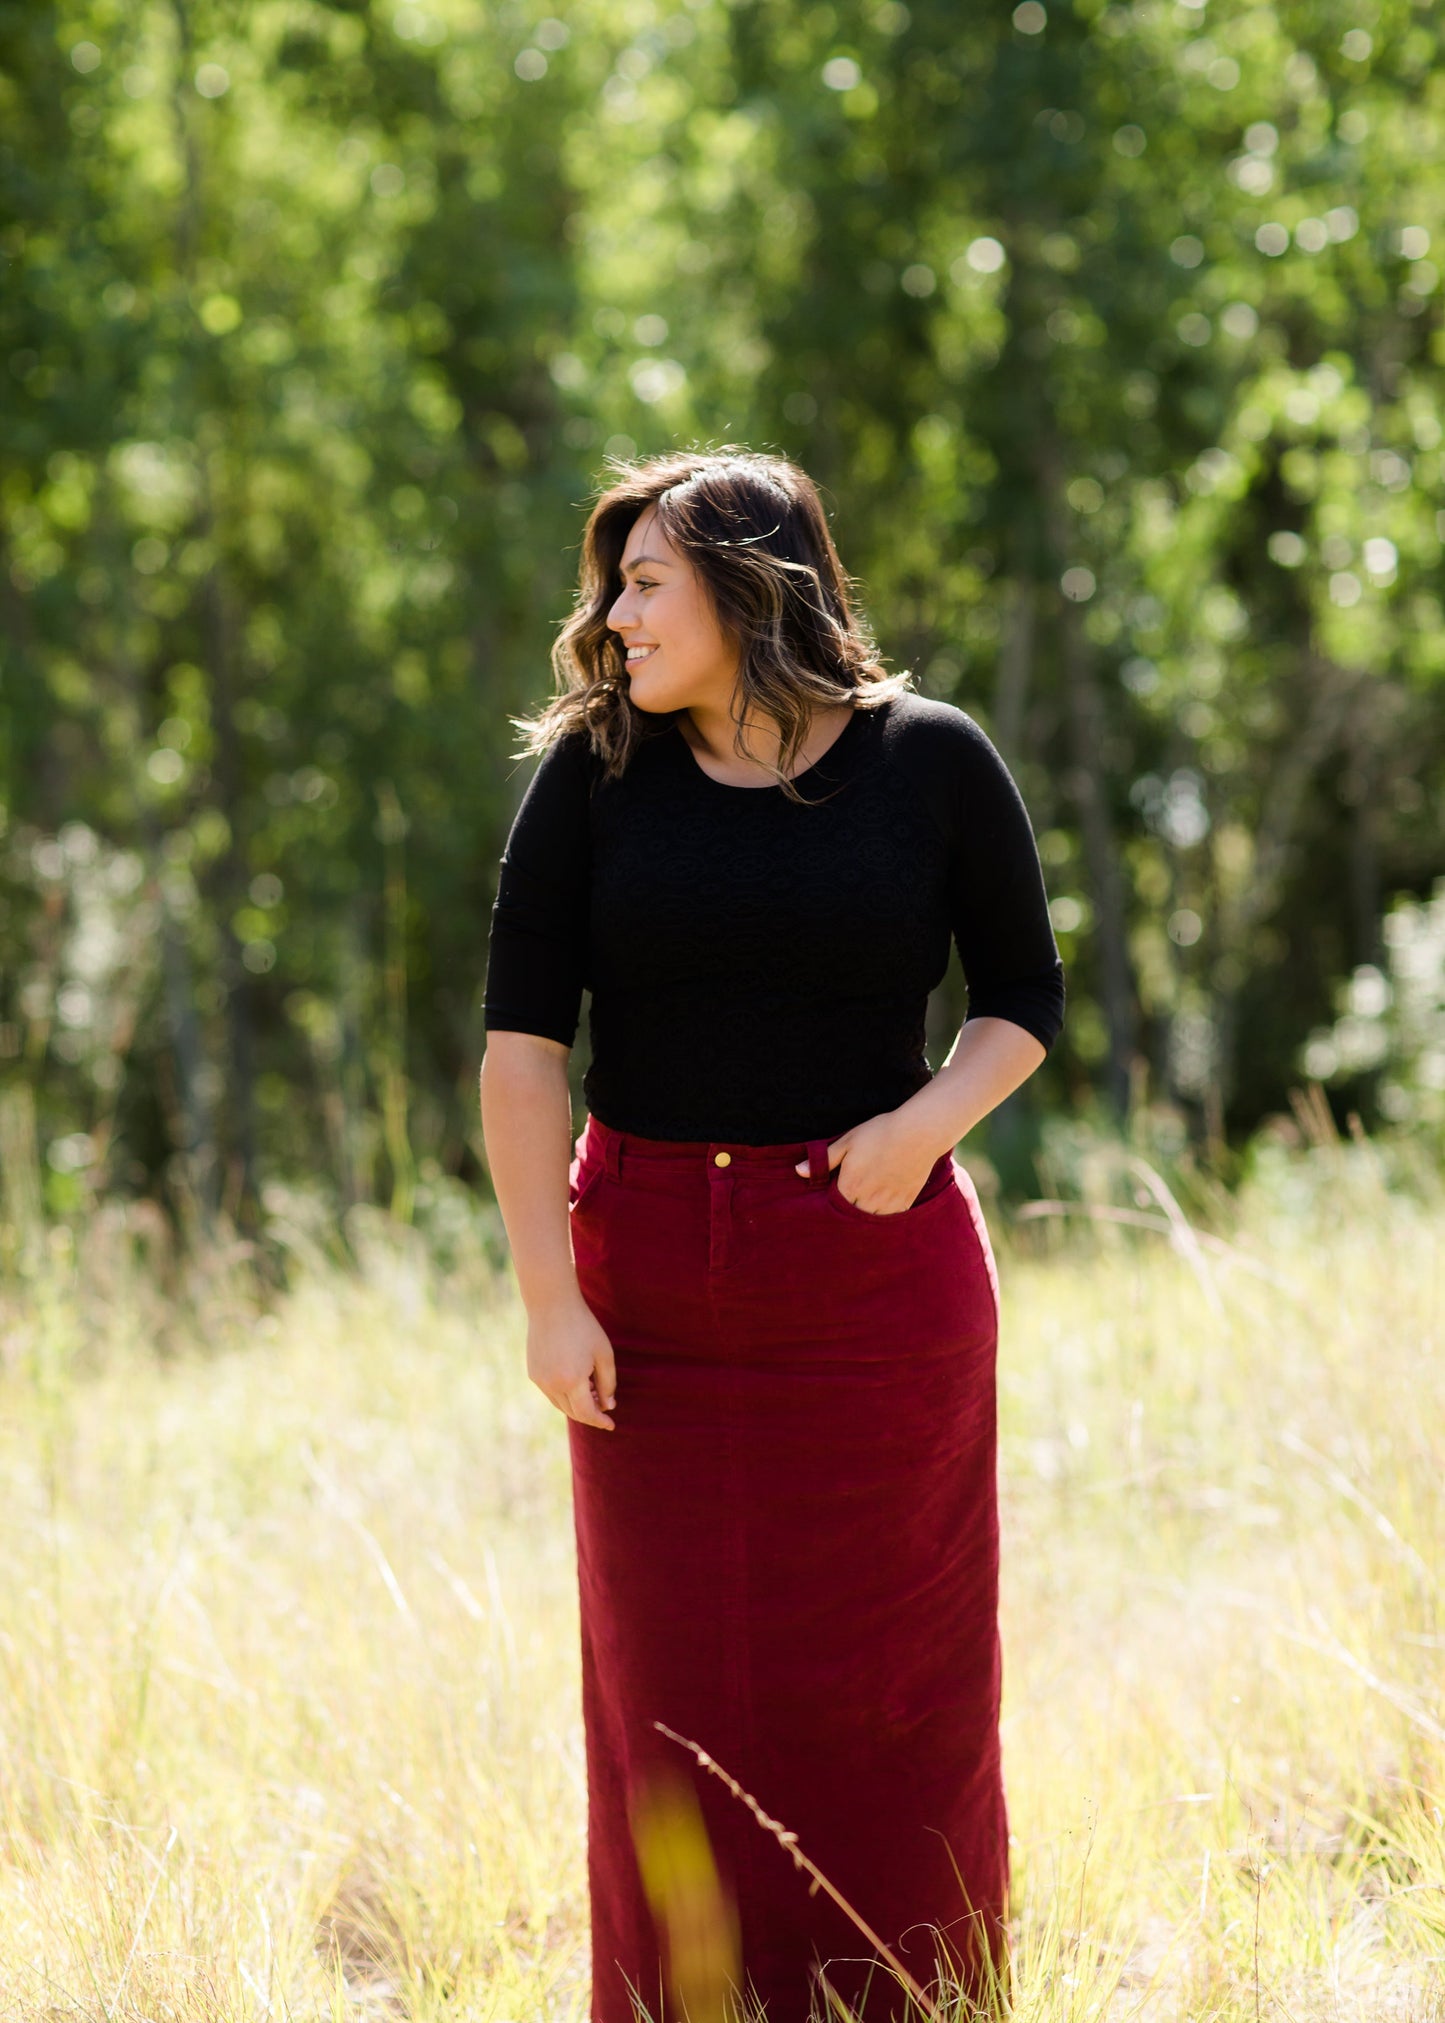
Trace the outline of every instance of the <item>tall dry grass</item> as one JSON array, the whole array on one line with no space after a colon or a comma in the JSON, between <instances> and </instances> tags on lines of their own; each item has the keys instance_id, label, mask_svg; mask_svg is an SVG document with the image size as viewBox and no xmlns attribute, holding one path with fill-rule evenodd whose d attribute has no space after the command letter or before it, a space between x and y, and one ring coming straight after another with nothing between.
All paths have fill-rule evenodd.
<instances>
[{"instance_id":1,"label":"tall dry grass","mask_svg":"<svg viewBox=\"0 0 1445 2023\"><path fill-rule=\"evenodd\" d=\"M73 1235L34 1223L13 1237L0 1293L0 2017L69 2019L462 2018L490 2023L585 2015L587 1971L574 1603L562 1425L522 1379L517 1307L484 1256L497 1234L483 1219L442 1270L415 1234L354 1214L344 1264L314 1209L277 1198L274 1225L291 1252L288 1289L261 1294L246 1259L220 1245L183 1264L155 1228L110 1210ZM1445 1613L1442 1609L1445 1324L1437 1199L1388 1189L1370 1148L1326 1145L1265 1175L1199 1244L1147 1172L1119 1167L1087 1212L1033 1220L1002 1242L1007 1770L1015 1841L1014 2010L1021 2020L1427 2018L1445 2016Z\"/></svg>"}]
</instances>

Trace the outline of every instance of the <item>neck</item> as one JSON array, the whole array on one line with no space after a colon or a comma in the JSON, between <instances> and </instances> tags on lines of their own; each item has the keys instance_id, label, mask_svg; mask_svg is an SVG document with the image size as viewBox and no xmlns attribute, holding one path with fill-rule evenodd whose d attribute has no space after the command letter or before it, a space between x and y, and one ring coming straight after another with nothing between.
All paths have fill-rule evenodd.
<instances>
[{"instance_id":1,"label":"neck","mask_svg":"<svg viewBox=\"0 0 1445 2023\"><path fill-rule=\"evenodd\" d=\"M775 719L759 714L745 720L744 739L747 756L740 756L733 743L737 725L726 709L708 705L694 705L682 712L677 722L684 738L705 761L710 760L715 777L724 778L730 773L744 784L751 777L768 783L777 773L782 755L782 734ZM840 735L853 709L845 704L814 711L791 770L793 775L812 766Z\"/></svg>"},{"instance_id":2,"label":"neck","mask_svg":"<svg viewBox=\"0 0 1445 2023\"><path fill-rule=\"evenodd\" d=\"M776 768L782 748L781 733L775 720L761 714L745 719L743 732L746 760L738 754L735 742L738 725L726 706L699 704L684 710L680 719L681 729L693 748L723 764L739 765L750 761L761 770Z\"/></svg>"}]
</instances>

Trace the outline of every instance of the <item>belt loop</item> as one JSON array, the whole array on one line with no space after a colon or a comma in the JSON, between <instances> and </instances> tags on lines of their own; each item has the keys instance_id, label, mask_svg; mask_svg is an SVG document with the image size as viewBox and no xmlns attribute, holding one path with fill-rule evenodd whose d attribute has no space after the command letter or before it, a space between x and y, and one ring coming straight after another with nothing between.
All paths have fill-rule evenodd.
<instances>
[{"instance_id":1,"label":"belt loop","mask_svg":"<svg viewBox=\"0 0 1445 2023\"><path fill-rule=\"evenodd\" d=\"M828 1159L829 1139L821 1139L808 1142L807 1147L809 1167L809 1182L813 1185L819 1185L827 1181L830 1171Z\"/></svg>"},{"instance_id":2,"label":"belt loop","mask_svg":"<svg viewBox=\"0 0 1445 2023\"><path fill-rule=\"evenodd\" d=\"M615 1181L620 1178L622 1153L622 1134L607 1127L605 1138L605 1162L607 1174Z\"/></svg>"}]
</instances>

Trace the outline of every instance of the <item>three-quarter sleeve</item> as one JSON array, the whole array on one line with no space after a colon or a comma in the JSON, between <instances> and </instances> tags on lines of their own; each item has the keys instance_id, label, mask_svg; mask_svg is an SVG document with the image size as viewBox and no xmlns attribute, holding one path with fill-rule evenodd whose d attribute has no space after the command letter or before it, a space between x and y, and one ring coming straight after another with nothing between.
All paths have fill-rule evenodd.
<instances>
[{"instance_id":1,"label":"three-quarter sleeve","mask_svg":"<svg viewBox=\"0 0 1445 2023\"><path fill-rule=\"evenodd\" d=\"M949 912L968 991L968 1019L991 1015L1018 1024L1050 1050L1062 1027L1065 995L1064 975L1051 924L1041 865L1030 821L1022 797L1000 754L977 723L955 710L960 729L955 738Z\"/></svg>"},{"instance_id":2,"label":"three-quarter sleeve","mask_svg":"<svg viewBox=\"0 0 1445 2023\"><path fill-rule=\"evenodd\" d=\"M584 733L572 732L545 751L514 818L502 858L491 924L483 1005L485 1030L532 1033L571 1046L576 1036L583 990L588 985L591 860L589 801L591 780L590 745Z\"/></svg>"}]
</instances>

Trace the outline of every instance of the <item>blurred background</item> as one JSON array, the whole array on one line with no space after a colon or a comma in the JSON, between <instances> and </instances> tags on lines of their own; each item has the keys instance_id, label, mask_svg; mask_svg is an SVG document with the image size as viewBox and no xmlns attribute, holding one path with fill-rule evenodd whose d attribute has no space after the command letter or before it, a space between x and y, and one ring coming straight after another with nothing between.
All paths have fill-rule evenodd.
<instances>
[{"instance_id":1,"label":"blurred background","mask_svg":"<svg viewBox=\"0 0 1445 2023\"><path fill-rule=\"evenodd\" d=\"M965 1145L1004 1265L999 1401L1015 2014L1020 2023L1117 2023L1122 2015L1375 2023L1439 2015L1445 1869L1442 1217L1445 1213L1445 330L1445 92L1439 0L997 0L0 0L0 1468L8 1524L0 1591L0 1948L9 2013L185 2023L285 2015L570 2023L586 2015L588 1956L574 1564L564 1441L533 1386L476 1112L488 922L500 849L530 772L509 719L544 700L588 505L612 458L728 441L787 452L817 476L886 661L982 722L1020 779L1037 829L1071 1002L1048 1064ZM930 1007L935 1065L965 1009L956 971Z\"/></svg>"},{"instance_id":2,"label":"blurred background","mask_svg":"<svg viewBox=\"0 0 1445 2023\"><path fill-rule=\"evenodd\" d=\"M115 1194L258 1227L269 1187L306 1183L340 1206L377 1201L405 1219L485 1177L476 1101L486 937L498 853L527 776L509 719L549 693L548 646L568 608L586 504L610 457L726 441L785 451L817 476L886 660L979 718L1016 771L1035 821L1072 995L1059 1048L983 1139L1006 1191L1034 1190L1081 1132L1128 1131L1155 1156L1230 1180L1265 1146L1335 1120L1429 1146L1445 1120L1445 626L1441 605L1445 86L1436 9L1413 0L960 6L953 0L578 0L551 14L520 0L36 0L0 6L0 1137L9 1204L68 1214ZM964 1006L956 975L932 1008L937 1061Z\"/></svg>"}]
</instances>

